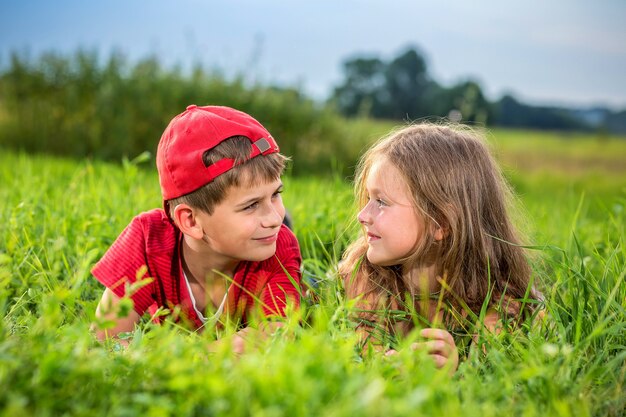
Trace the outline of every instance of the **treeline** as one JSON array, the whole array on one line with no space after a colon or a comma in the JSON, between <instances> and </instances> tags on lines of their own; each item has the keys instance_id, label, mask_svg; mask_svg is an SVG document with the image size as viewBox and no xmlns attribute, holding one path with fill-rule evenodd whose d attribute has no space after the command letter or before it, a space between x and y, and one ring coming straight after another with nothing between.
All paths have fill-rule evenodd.
<instances>
[{"instance_id":1,"label":"treeline","mask_svg":"<svg viewBox=\"0 0 626 417\"><path fill-rule=\"evenodd\" d=\"M531 106L520 102L508 95L494 102L487 101L478 82L468 80L449 87L442 86L430 76L425 59L416 48L409 48L398 56L388 61L384 61L377 57L356 57L343 62L344 80L334 91L331 101L342 114L349 117L359 116L386 119L396 119L413 120L432 116L447 117L456 121L486 125L507 127L560 130L606 131L614 133L626 133L626 111L614 112L604 108L584 109L574 109Z\"/></svg>"},{"instance_id":2,"label":"treeline","mask_svg":"<svg viewBox=\"0 0 626 417\"><path fill-rule=\"evenodd\" d=\"M47 53L33 59L16 53L12 54L7 64L0 68L0 147L76 157L88 157L118 161L123 157L133 158L147 150L154 155L159 138L169 120L190 104L217 104L231 106L250 113L264 124L279 141L282 151L294 159L293 173L324 173L332 171L351 175L356 160L367 144L389 128L388 124L372 123L370 117L402 122L432 116L447 117L455 121L501 126L564 129L591 129L588 119L602 127L605 119L610 121L606 131L626 132L625 113L575 113L549 108L534 108L518 102L513 97L505 97L493 104L486 100L478 83L468 81L449 88L441 86L429 76L424 59L415 49L410 49L390 62L361 58L347 61L345 79L327 103L316 103L296 89L246 83L244 75L225 75L198 65L190 70L163 67L155 56L131 63L120 53L112 53L108 58L100 59L95 51L80 50L70 55ZM365 116L348 120L341 116Z\"/></svg>"},{"instance_id":3,"label":"treeline","mask_svg":"<svg viewBox=\"0 0 626 417\"><path fill-rule=\"evenodd\" d=\"M235 107L251 114L263 123L279 141L282 151L299 162L293 165L294 173L325 172L336 166L347 167L353 163L362 146L354 146L344 119L325 106L320 106L294 89L245 84L243 77L227 77L199 66L190 71L184 71L179 68L164 68L155 57L150 57L132 64L120 53L113 53L108 59L100 60L96 52L80 50L68 56L48 52L34 59L17 54L12 55L8 64L0 71L0 147L76 157L88 157L118 161L124 156L132 158L148 150L154 155L159 138L170 119L191 104L217 104Z\"/></svg>"}]
</instances>

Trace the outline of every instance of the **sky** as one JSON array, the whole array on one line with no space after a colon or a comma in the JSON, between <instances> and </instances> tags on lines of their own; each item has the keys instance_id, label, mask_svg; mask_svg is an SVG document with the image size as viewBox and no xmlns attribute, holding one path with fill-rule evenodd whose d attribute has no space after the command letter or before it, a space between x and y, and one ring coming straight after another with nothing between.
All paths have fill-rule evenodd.
<instances>
[{"instance_id":1,"label":"sky","mask_svg":"<svg viewBox=\"0 0 626 417\"><path fill-rule=\"evenodd\" d=\"M626 0L527 0L523 1L481 0L441 0L437 1L403 0L376 1L372 0L229 0L225 1L197 0L113 0L98 2L79 0L26 0L13 2L2 0L0 7L0 66L6 66L12 52L27 53L34 59L42 52L72 53L79 48L95 50L105 59L116 49L133 61L155 54L165 65L179 65L186 68L197 62L228 75L244 74L251 81L298 87L314 99L325 99L342 80L342 62L358 56L378 57L388 62L410 47L417 47L425 57L431 77L446 87L469 78L478 81L489 99L495 100L508 93L529 104L578 107L607 106L615 110L626 109Z\"/></svg>"}]
</instances>

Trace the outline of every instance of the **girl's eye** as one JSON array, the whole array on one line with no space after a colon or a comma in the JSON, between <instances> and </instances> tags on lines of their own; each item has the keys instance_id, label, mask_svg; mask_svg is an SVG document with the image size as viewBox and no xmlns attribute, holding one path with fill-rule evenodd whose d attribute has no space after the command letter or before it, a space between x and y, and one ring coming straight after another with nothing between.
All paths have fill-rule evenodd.
<instances>
[{"instance_id":1,"label":"girl's eye","mask_svg":"<svg viewBox=\"0 0 626 417\"><path fill-rule=\"evenodd\" d=\"M384 200L380 199L376 199L376 202L379 208L381 208L387 206L387 204Z\"/></svg>"}]
</instances>

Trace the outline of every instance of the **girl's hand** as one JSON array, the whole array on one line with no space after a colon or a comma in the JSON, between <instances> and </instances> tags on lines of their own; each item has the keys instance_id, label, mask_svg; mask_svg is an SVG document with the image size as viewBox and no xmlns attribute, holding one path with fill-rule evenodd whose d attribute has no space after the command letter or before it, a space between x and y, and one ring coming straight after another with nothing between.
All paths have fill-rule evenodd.
<instances>
[{"instance_id":1,"label":"girl's hand","mask_svg":"<svg viewBox=\"0 0 626 417\"><path fill-rule=\"evenodd\" d=\"M448 331L440 329L428 328L422 330L420 333L421 336L430 340L423 342L416 342L411 345L411 349L416 350L426 350L434 361L437 368L449 367L451 374L454 374L458 366L459 360L458 350L452 336Z\"/></svg>"}]
</instances>

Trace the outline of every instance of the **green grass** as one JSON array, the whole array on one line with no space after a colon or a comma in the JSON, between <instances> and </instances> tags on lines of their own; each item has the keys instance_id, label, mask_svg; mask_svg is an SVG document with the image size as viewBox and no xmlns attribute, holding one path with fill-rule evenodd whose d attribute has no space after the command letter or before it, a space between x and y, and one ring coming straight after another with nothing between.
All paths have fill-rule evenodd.
<instances>
[{"instance_id":1,"label":"green grass","mask_svg":"<svg viewBox=\"0 0 626 417\"><path fill-rule=\"evenodd\" d=\"M405 351L393 358L359 357L355 351L355 335L348 317L350 307L332 270L355 229L351 187L345 179L285 178L284 201L292 216L302 248L306 277L318 280L317 297L303 304L301 325L292 322L283 333L260 343L258 349L236 360L225 350L210 355L205 347L214 337L211 331L192 335L170 323L160 327L142 323L127 350L97 344L88 329L102 288L89 274L91 267L135 214L160 205L158 181L148 163L114 165L91 161L80 162L4 152L0 153L0 360L0 414L10 416L102 415L106 416L167 415L290 416L354 416L457 415L470 416L533 415L620 416L625 414L626 350L626 250L623 243L626 230L626 171L613 161L624 162L624 142L610 139L601 147L593 137L564 141L553 135L538 141L531 132L494 132L490 139L517 193L527 232L535 246L533 264L546 296L547 317L525 333L484 337L491 344L485 355L476 350L453 377L435 369L426 357ZM536 169L515 162L520 155L550 156L555 163ZM601 162L591 167L579 165L574 173L563 169L563 160L594 158Z\"/></svg>"}]
</instances>

